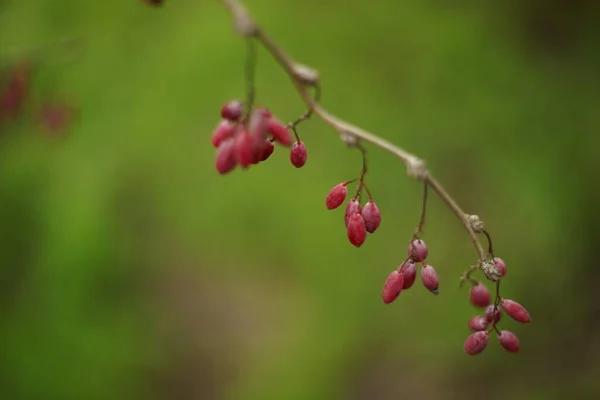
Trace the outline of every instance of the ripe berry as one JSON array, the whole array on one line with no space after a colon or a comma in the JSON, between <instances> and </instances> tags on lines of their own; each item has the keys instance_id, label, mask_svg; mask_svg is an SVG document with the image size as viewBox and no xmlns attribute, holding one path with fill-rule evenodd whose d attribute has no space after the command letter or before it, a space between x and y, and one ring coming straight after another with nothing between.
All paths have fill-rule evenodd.
<instances>
[{"instance_id":1,"label":"ripe berry","mask_svg":"<svg viewBox=\"0 0 600 400\"><path fill-rule=\"evenodd\" d=\"M252 137L249 132L244 129L240 133L236 138L236 155L238 164L243 168L247 168L249 165L254 163L257 157L255 157L254 144Z\"/></svg>"},{"instance_id":2,"label":"ripe berry","mask_svg":"<svg viewBox=\"0 0 600 400\"><path fill-rule=\"evenodd\" d=\"M530 315L526 309L521 305L515 301L506 299L501 299L501 305L505 312L512 318L516 321L522 323L528 323L532 321Z\"/></svg>"},{"instance_id":3,"label":"ripe berry","mask_svg":"<svg viewBox=\"0 0 600 400\"><path fill-rule=\"evenodd\" d=\"M392 271L389 275L386 280L384 285L382 295L382 299L385 304L388 304L394 301L398 297L402 290L404 282L404 278L403 274L396 271Z\"/></svg>"},{"instance_id":4,"label":"ripe berry","mask_svg":"<svg viewBox=\"0 0 600 400\"><path fill-rule=\"evenodd\" d=\"M345 183L340 183L332 188L328 194L326 198L326 205L327 209L332 210L338 208L344 201L347 195L347 188Z\"/></svg>"},{"instance_id":5,"label":"ripe berry","mask_svg":"<svg viewBox=\"0 0 600 400\"><path fill-rule=\"evenodd\" d=\"M236 154L236 142L234 138L228 138L222 142L217 150L216 161L216 167L217 171L221 174L225 174L229 172L235 168L237 163Z\"/></svg>"},{"instance_id":6,"label":"ripe berry","mask_svg":"<svg viewBox=\"0 0 600 400\"><path fill-rule=\"evenodd\" d=\"M263 145L259 159L260 162L267 160L271 155L274 151L274 144L271 140L267 139Z\"/></svg>"},{"instance_id":7,"label":"ripe berry","mask_svg":"<svg viewBox=\"0 0 600 400\"><path fill-rule=\"evenodd\" d=\"M251 135L257 143L262 143L263 140L266 139L267 133L267 129L271 114L268 110L263 108L260 108L253 111L248 122L248 130Z\"/></svg>"},{"instance_id":8,"label":"ripe berry","mask_svg":"<svg viewBox=\"0 0 600 400\"><path fill-rule=\"evenodd\" d=\"M415 239L410 243L408 250L408 256L412 258L416 262L424 262L428 254L428 250L426 246L424 241L420 239Z\"/></svg>"},{"instance_id":9,"label":"ripe berry","mask_svg":"<svg viewBox=\"0 0 600 400\"><path fill-rule=\"evenodd\" d=\"M401 265L398 269L404 276L404 282L403 289L409 289L414 283L416 279L417 271L416 264L410 259L401 264Z\"/></svg>"},{"instance_id":10,"label":"ripe berry","mask_svg":"<svg viewBox=\"0 0 600 400\"><path fill-rule=\"evenodd\" d=\"M228 120L225 119L219 122L219 123L213 132L211 141L214 147L218 147L225 139L233 137L235 133L236 129L235 124Z\"/></svg>"},{"instance_id":11,"label":"ripe berry","mask_svg":"<svg viewBox=\"0 0 600 400\"><path fill-rule=\"evenodd\" d=\"M28 64L24 63L18 65L11 71L7 81L0 89L0 120L2 120L4 116L11 118L15 118L21 110L29 93L30 79L30 68Z\"/></svg>"},{"instance_id":12,"label":"ripe berry","mask_svg":"<svg viewBox=\"0 0 600 400\"><path fill-rule=\"evenodd\" d=\"M499 273L500 277L504 277L506 274L506 267L504 261L501 259L496 257L494 260L496 267Z\"/></svg>"},{"instance_id":13,"label":"ripe berry","mask_svg":"<svg viewBox=\"0 0 600 400\"><path fill-rule=\"evenodd\" d=\"M366 238L366 229L363 217L359 213L355 213L350 216L347 228L347 235L349 240L354 246L359 247L363 244Z\"/></svg>"},{"instance_id":14,"label":"ripe berry","mask_svg":"<svg viewBox=\"0 0 600 400\"><path fill-rule=\"evenodd\" d=\"M306 147L302 141L296 141L292 146L290 153L290 161L296 168L300 168L304 166L307 160L307 151Z\"/></svg>"},{"instance_id":15,"label":"ripe berry","mask_svg":"<svg viewBox=\"0 0 600 400\"><path fill-rule=\"evenodd\" d=\"M475 316L471 318L470 318L468 322L468 328L475 332L478 331L482 331L486 330L489 323L484 316Z\"/></svg>"},{"instance_id":16,"label":"ripe berry","mask_svg":"<svg viewBox=\"0 0 600 400\"><path fill-rule=\"evenodd\" d=\"M362 209L360 203L355 199L351 199L347 204L345 212L345 225L347 228L349 221L350 217L355 213L361 214L362 213Z\"/></svg>"},{"instance_id":17,"label":"ripe berry","mask_svg":"<svg viewBox=\"0 0 600 400\"><path fill-rule=\"evenodd\" d=\"M500 343L505 350L515 353L519 351L520 346L519 345L519 341L516 335L510 331L502 330L498 336Z\"/></svg>"},{"instance_id":18,"label":"ripe berry","mask_svg":"<svg viewBox=\"0 0 600 400\"><path fill-rule=\"evenodd\" d=\"M478 331L471 334L466 340L464 344L464 352L469 355L476 355L482 352L486 347L488 343L489 339L489 334L485 331Z\"/></svg>"},{"instance_id":19,"label":"ripe berry","mask_svg":"<svg viewBox=\"0 0 600 400\"><path fill-rule=\"evenodd\" d=\"M485 319L490 323L497 322L495 323L499 322L502 316L502 313L499 307L498 307L493 304L492 304L487 307L485 314ZM495 322L494 320L495 317Z\"/></svg>"},{"instance_id":20,"label":"ripe berry","mask_svg":"<svg viewBox=\"0 0 600 400\"><path fill-rule=\"evenodd\" d=\"M472 286L470 290L469 297L470 302L476 307L485 308L490 304L491 300L491 296L489 290L483 283L479 282Z\"/></svg>"},{"instance_id":21,"label":"ripe berry","mask_svg":"<svg viewBox=\"0 0 600 400\"><path fill-rule=\"evenodd\" d=\"M225 119L233 122L237 122L241 118L243 111L243 105L240 101L236 100L232 100L224 105L221 110L221 116Z\"/></svg>"},{"instance_id":22,"label":"ripe berry","mask_svg":"<svg viewBox=\"0 0 600 400\"><path fill-rule=\"evenodd\" d=\"M266 127L267 131L271 134L273 138L283 146L289 147L293 144L293 139L286 125L276 119L272 117L268 119Z\"/></svg>"},{"instance_id":23,"label":"ripe berry","mask_svg":"<svg viewBox=\"0 0 600 400\"><path fill-rule=\"evenodd\" d=\"M368 201L365 205L362 210L362 215L365 221L367 232L372 233L377 229L380 224L381 220L381 215L376 203L372 201Z\"/></svg>"},{"instance_id":24,"label":"ripe berry","mask_svg":"<svg viewBox=\"0 0 600 400\"><path fill-rule=\"evenodd\" d=\"M432 266L427 264L423 264L421 271L421 278L423 283L426 288L434 294L439 294L439 282L437 274L435 270Z\"/></svg>"}]
</instances>

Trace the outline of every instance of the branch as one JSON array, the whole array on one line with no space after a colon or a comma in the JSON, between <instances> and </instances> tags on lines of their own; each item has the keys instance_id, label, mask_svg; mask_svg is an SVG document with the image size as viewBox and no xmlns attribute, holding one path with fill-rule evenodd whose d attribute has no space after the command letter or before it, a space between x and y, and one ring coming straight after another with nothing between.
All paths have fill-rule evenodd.
<instances>
[{"instance_id":1,"label":"branch","mask_svg":"<svg viewBox=\"0 0 600 400\"><path fill-rule=\"evenodd\" d=\"M469 214L465 213L451 196L431 174L427 169L424 160L372 133L343 120L332 114L321 106L310 94L309 88L317 84L318 78L317 72L295 62L256 24L240 1L236 0L221 0L231 14L236 32L242 36L256 38L266 49L280 65L289 76L299 95L309 108L325 122L330 125L339 132L343 141L352 146L356 146L360 140L370 143L394 155L403 161L407 169L407 175L412 178L423 181L431 187L463 224L478 254L481 264L488 258L476 234Z\"/></svg>"}]
</instances>

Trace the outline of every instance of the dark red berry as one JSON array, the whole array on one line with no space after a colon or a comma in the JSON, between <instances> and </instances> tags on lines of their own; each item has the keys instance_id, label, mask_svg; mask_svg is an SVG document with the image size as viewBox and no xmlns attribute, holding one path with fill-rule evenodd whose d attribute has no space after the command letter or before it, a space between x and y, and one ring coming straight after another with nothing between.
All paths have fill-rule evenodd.
<instances>
[{"instance_id":1,"label":"dark red berry","mask_svg":"<svg viewBox=\"0 0 600 400\"><path fill-rule=\"evenodd\" d=\"M382 299L385 304L388 304L394 301L398 297L402 290L404 282L404 278L403 274L396 271L392 271L389 275L386 280L384 285L382 295Z\"/></svg>"},{"instance_id":2,"label":"dark red berry","mask_svg":"<svg viewBox=\"0 0 600 400\"><path fill-rule=\"evenodd\" d=\"M300 141L296 141L292 146L290 153L290 161L296 168L300 168L304 166L307 160L307 151L306 147L304 143Z\"/></svg>"},{"instance_id":3,"label":"dark red berry","mask_svg":"<svg viewBox=\"0 0 600 400\"><path fill-rule=\"evenodd\" d=\"M496 267L500 276L500 277L504 277L506 274L506 267L504 261L501 259L496 257L494 260Z\"/></svg>"},{"instance_id":4,"label":"dark red berry","mask_svg":"<svg viewBox=\"0 0 600 400\"><path fill-rule=\"evenodd\" d=\"M350 216L347 228L347 235L349 240L354 246L359 247L363 244L366 238L366 229L363 217L359 213L355 213Z\"/></svg>"},{"instance_id":5,"label":"dark red berry","mask_svg":"<svg viewBox=\"0 0 600 400\"><path fill-rule=\"evenodd\" d=\"M236 151L236 142L234 138L228 138L222 142L217 150L216 161L216 167L217 171L221 174L225 174L229 172L235 168L237 164Z\"/></svg>"},{"instance_id":6,"label":"dark red berry","mask_svg":"<svg viewBox=\"0 0 600 400\"><path fill-rule=\"evenodd\" d=\"M516 335L510 331L502 330L498 336L500 343L505 350L515 353L519 351L520 346L519 341Z\"/></svg>"},{"instance_id":7,"label":"dark red berry","mask_svg":"<svg viewBox=\"0 0 600 400\"><path fill-rule=\"evenodd\" d=\"M213 132L211 141L214 147L218 147L224 140L230 138L234 136L236 129L236 125L230 121L225 119L221 120Z\"/></svg>"},{"instance_id":8,"label":"dark red berry","mask_svg":"<svg viewBox=\"0 0 600 400\"><path fill-rule=\"evenodd\" d=\"M529 313L523 306L516 302L512 300L506 299L501 299L501 305L505 312L512 318L516 321L522 323L529 323L532 321Z\"/></svg>"},{"instance_id":9,"label":"dark red berry","mask_svg":"<svg viewBox=\"0 0 600 400\"><path fill-rule=\"evenodd\" d=\"M478 331L482 331L486 330L489 323L484 316L475 316L471 318L470 318L468 322L468 328L475 332Z\"/></svg>"},{"instance_id":10,"label":"dark red berry","mask_svg":"<svg viewBox=\"0 0 600 400\"><path fill-rule=\"evenodd\" d=\"M485 331L478 331L471 334L466 340L464 344L464 352L469 355L476 355L482 352L486 347L488 343L489 339L489 334Z\"/></svg>"},{"instance_id":11,"label":"dark red berry","mask_svg":"<svg viewBox=\"0 0 600 400\"><path fill-rule=\"evenodd\" d=\"M74 108L66 104L62 104L57 102L51 102L45 104L40 111L39 118L42 128L49 133L57 133L66 129L73 119L75 112Z\"/></svg>"},{"instance_id":12,"label":"dark red berry","mask_svg":"<svg viewBox=\"0 0 600 400\"><path fill-rule=\"evenodd\" d=\"M415 239L409 244L408 251L408 256L412 258L416 262L422 262L426 259L428 254L428 250L424 241L420 239Z\"/></svg>"},{"instance_id":13,"label":"dark red berry","mask_svg":"<svg viewBox=\"0 0 600 400\"><path fill-rule=\"evenodd\" d=\"M264 144L262 148L261 153L259 160L261 162L267 160L271 155L274 151L274 144L271 140L267 139Z\"/></svg>"},{"instance_id":14,"label":"dark red berry","mask_svg":"<svg viewBox=\"0 0 600 400\"><path fill-rule=\"evenodd\" d=\"M0 89L0 121L5 117L14 118L18 115L22 108L29 93L30 81L30 66L25 62L23 62L14 67L10 74L6 83Z\"/></svg>"},{"instance_id":15,"label":"dark red berry","mask_svg":"<svg viewBox=\"0 0 600 400\"><path fill-rule=\"evenodd\" d=\"M372 233L377 229L380 224L381 220L381 215L376 203L372 201L368 201L364 206L362 210L362 215L365 221L367 232Z\"/></svg>"},{"instance_id":16,"label":"dark red berry","mask_svg":"<svg viewBox=\"0 0 600 400\"><path fill-rule=\"evenodd\" d=\"M362 213L362 209L360 203L355 199L351 199L347 204L345 212L345 225L347 228L350 217L355 213L361 214Z\"/></svg>"},{"instance_id":17,"label":"dark red berry","mask_svg":"<svg viewBox=\"0 0 600 400\"><path fill-rule=\"evenodd\" d=\"M221 116L225 119L233 122L237 122L241 118L243 111L243 103L237 100L233 100L222 106L221 112Z\"/></svg>"},{"instance_id":18,"label":"dark red berry","mask_svg":"<svg viewBox=\"0 0 600 400\"><path fill-rule=\"evenodd\" d=\"M343 203L346 198L347 194L347 188L345 183L340 183L332 188L328 194L326 198L326 205L327 209L332 210L337 208Z\"/></svg>"},{"instance_id":19,"label":"dark red berry","mask_svg":"<svg viewBox=\"0 0 600 400\"><path fill-rule=\"evenodd\" d=\"M415 281L416 280L417 270L416 264L410 259L401 264L401 265L398 269L404 276L404 282L403 289L407 289L411 288Z\"/></svg>"},{"instance_id":20,"label":"dark red berry","mask_svg":"<svg viewBox=\"0 0 600 400\"><path fill-rule=\"evenodd\" d=\"M284 146L289 147L293 144L293 139L286 125L281 122L275 118L272 117L267 120L267 130L277 142Z\"/></svg>"},{"instance_id":21,"label":"dark red berry","mask_svg":"<svg viewBox=\"0 0 600 400\"><path fill-rule=\"evenodd\" d=\"M499 322L502 316L502 313L499 307L498 307L493 304L490 304L486 309L485 316L486 320L490 323L497 322L495 323Z\"/></svg>"},{"instance_id":22,"label":"dark red berry","mask_svg":"<svg viewBox=\"0 0 600 400\"><path fill-rule=\"evenodd\" d=\"M253 111L248 122L248 130L250 134L254 139L256 143L261 144L267 137L267 129L270 117L270 113L267 109L260 108Z\"/></svg>"},{"instance_id":23,"label":"dark red berry","mask_svg":"<svg viewBox=\"0 0 600 400\"><path fill-rule=\"evenodd\" d=\"M254 144L253 140L249 132L243 129L236 138L236 155L238 164L243 168L247 168L247 167L255 162L256 156L255 158Z\"/></svg>"},{"instance_id":24,"label":"dark red berry","mask_svg":"<svg viewBox=\"0 0 600 400\"><path fill-rule=\"evenodd\" d=\"M437 274L435 270L432 266L427 264L423 264L421 271L421 278L423 283L426 288L434 294L439 294L439 282Z\"/></svg>"},{"instance_id":25,"label":"dark red berry","mask_svg":"<svg viewBox=\"0 0 600 400\"><path fill-rule=\"evenodd\" d=\"M471 287L469 295L469 299L472 304L477 307L484 308L490 304L491 300L491 296L489 290L483 283L479 282Z\"/></svg>"}]
</instances>

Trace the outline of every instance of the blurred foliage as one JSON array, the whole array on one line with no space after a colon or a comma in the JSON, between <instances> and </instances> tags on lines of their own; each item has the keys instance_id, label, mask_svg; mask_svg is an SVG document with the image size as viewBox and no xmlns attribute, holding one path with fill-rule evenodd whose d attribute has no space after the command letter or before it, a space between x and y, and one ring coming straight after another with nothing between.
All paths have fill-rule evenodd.
<instances>
[{"instance_id":1,"label":"blurred foliage","mask_svg":"<svg viewBox=\"0 0 600 400\"><path fill-rule=\"evenodd\" d=\"M477 257L462 227L438 199L432 197L424 237L441 280L441 296L433 296L417 284L388 307L380 302L381 287L387 274L401 262L420 213L420 185L406 178L403 165L390 155L369 146L369 186L383 213L382 226L359 250L348 244L340 211L326 211L323 202L330 187L359 173L360 154L343 146L334 131L316 118L298 128L309 149L308 164L300 170L290 166L287 151L278 148L267 163L223 177L216 174L210 136L225 100L244 97L244 42L234 35L228 15L218 1L167 0L158 8L140 1L0 0L0 63L4 71L22 60L33 61L30 99L19 117L0 126L0 392L5 399L451 399L530 399L599 398L600 321L595 250L598 242L599 98L598 6L592 1L375 1L247 1L252 14L289 54L321 72L325 107L427 159L431 170L465 209L482 217L509 269L502 295L518 300L530 310L535 323L523 327L506 320L503 325L520 336L522 351L517 356L503 352L494 340L482 355L468 358L462 351L467 319L476 312L466 301L467 289L458 290L458 277ZM288 78L264 51L260 51L257 78L258 101L286 121L305 111ZM46 135L34 118L46 99L67 103L77 111L62 135Z\"/></svg>"}]
</instances>

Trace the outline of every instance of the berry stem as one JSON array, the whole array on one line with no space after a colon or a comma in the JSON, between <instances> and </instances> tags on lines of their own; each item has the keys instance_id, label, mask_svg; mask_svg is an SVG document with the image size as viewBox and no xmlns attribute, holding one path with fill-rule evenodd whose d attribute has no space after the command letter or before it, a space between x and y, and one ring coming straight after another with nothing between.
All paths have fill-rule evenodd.
<instances>
[{"instance_id":1,"label":"berry stem","mask_svg":"<svg viewBox=\"0 0 600 400\"><path fill-rule=\"evenodd\" d=\"M488 253L493 261L494 258L493 251L492 240L490 235L484 228L482 231L486 237L488 242Z\"/></svg>"},{"instance_id":2,"label":"berry stem","mask_svg":"<svg viewBox=\"0 0 600 400\"><path fill-rule=\"evenodd\" d=\"M245 121L247 121L252 111L254 105L255 99L255 74L257 58L256 55L256 45L255 41L253 37L249 37L246 39L247 45L247 53L245 67L246 84L247 88L247 94L245 115L243 119Z\"/></svg>"},{"instance_id":3,"label":"berry stem","mask_svg":"<svg viewBox=\"0 0 600 400\"><path fill-rule=\"evenodd\" d=\"M356 144L356 146L361 152L362 158L362 167L361 172L358 179L359 180L359 184L357 190L357 195L359 198L359 202L361 197L363 187L367 188L366 187L364 180L366 174L368 170L367 167L367 162L366 149L360 142ZM372 197L371 196L367 189L366 189L369 196L370 199Z\"/></svg>"},{"instance_id":4,"label":"berry stem","mask_svg":"<svg viewBox=\"0 0 600 400\"><path fill-rule=\"evenodd\" d=\"M422 202L422 211L418 226L413 235L413 240L418 239L418 235L423 232L422 231L423 227L425 223L426 211L427 202L428 194L428 185L427 181L424 181L423 184L424 186Z\"/></svg>"}]
</instances>

